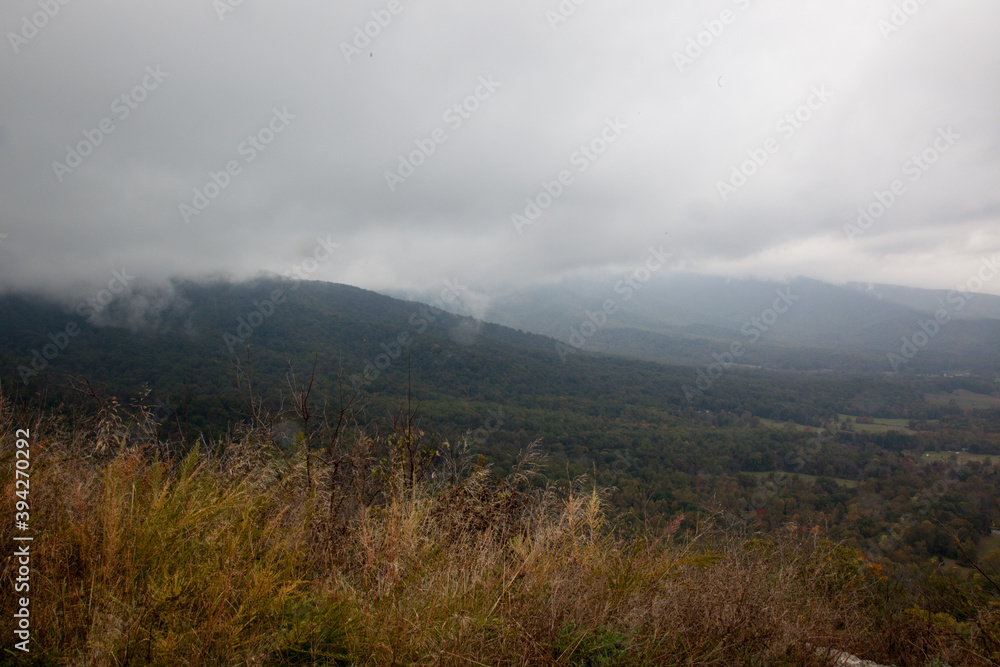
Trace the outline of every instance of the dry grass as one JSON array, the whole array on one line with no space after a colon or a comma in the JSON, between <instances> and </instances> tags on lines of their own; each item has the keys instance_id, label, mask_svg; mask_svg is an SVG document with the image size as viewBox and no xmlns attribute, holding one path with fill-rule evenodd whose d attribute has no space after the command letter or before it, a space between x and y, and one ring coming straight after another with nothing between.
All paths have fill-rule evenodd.
<instances>
[{"instance_id":1,"label":"dry grass","mask_svg":"<svg viewBox=\"0 0 1000 667\"><path fill-rule=\"evenodd\" d=\"M33 653L19 664L138 665L440 664L445 665L831 665L814 647L835 647L887 663L924 665L932 650L959 665L989 665L974 636L959 639L954 628L939 628L882 600L884 578L855 552L799 530L766 541L727 533L707 522L674 521L662 535L618 536L597 489L540 489L531 483L531 464L503 479L481 464L459 476L428 474L413 484L399 444L409 433L377 438L355 432L334 465L307 470L301 455L272 456L252 432L219 446L173 458L141 428L142 421L108 410L75 430L0 406L2 513L13 516L12 448L14 428L32 428L31 513L37 536L32 547ZM4 552L3 587L12 587L12 528L4 520L0 534ZM13 600L4 595L3 618L12 618Z\"/></svg>"}]
</instances>

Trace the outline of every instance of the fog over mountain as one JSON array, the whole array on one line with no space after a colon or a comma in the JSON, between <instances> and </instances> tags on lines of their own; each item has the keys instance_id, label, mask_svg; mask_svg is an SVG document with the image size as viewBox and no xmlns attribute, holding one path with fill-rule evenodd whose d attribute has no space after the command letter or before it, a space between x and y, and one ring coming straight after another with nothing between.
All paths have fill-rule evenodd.
<instances>
[{"instance_id":1,"label":"fog over mountain","mask_svg":"<svg viewBox=\"0 0 1000 667\"><path fill-rule=\"evenodd\" d=\"M801 277L782 282L677 273L658 277L641 271L610 276L578 275L556 283L487 294L460 283L455 297L448 296L450 291L394 294L428 303L434 307L553 338L561 357L587 350L682 363L709 364L736 342L747 348L729 362L809 370L829 369L882 372L920 369L926 372L978 370L992 372L1000 344L1000 299L967 286L946 291L871 284L835 285ZM919 363L898 361L911 346L920 351Z\"/></svg>"}]
</instances>

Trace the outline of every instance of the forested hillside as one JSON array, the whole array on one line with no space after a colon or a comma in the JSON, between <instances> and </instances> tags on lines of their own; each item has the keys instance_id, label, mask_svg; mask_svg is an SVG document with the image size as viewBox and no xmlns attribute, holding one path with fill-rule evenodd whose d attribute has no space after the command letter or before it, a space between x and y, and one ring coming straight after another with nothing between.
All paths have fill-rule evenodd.
<instances>
[{"instance_id":1,"label":"forested hillside","mask_svg":"<svg viewBox=\"0 0 1000 667\"><path fill-rule=\"evenodd\" d=\"M316 475L338 460L330 447L348 432L391 432L406 424L426 435L410 453L431 467L411 469L410 475L457 474L449 451L507 475L526 451L536 452L539 476L531 481L537 491L548 485L590 484L623 535L673 530L689 536L708 518L725 535L819 534L889 572L892 584L913 591L908 603L959 627L976 616L960 597L941 595L941 582L964 591L981 569L1000 565L1000 501L1000 392L991 378L790 371L731 365L684 366L588 352L560 355L552 339L448 314L439 308L338 285L266 280L250 283L179 284L155 311L138 309L136 301L115 301L90 322L76 312L23 296L0 299L3 393L23 410L40 410L69 429L85 426L120 408L143 414L143 428L167 457L184 457L196 449L224 457L234 432L256 433L244 446L263 447L271 456L317 458Z\"/></svg>"}]
</instances>

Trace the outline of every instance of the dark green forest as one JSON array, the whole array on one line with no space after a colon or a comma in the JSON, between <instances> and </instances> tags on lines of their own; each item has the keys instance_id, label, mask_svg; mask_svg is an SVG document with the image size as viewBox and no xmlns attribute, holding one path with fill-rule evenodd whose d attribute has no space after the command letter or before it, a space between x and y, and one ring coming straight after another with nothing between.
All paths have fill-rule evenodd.
<instances>
[{"instance_id":1,"label":"dark green forest","mask_svg":"<svg viewBox=\"0 0 1000 667\"><path fill-rule=\"evenodd\" d=\"M81 419L103 399L143 405L155 415L162 438L178 451L215 440L251 419L255 399L274 416L292 448L302 420L291 407L296 389L311 384L310 405L315 418L333 419L349 401L353 419L366 425L389 423L402 406L415 411L421 428L441 443L462 441L500 470L507 470L531 442L539 441L548 481L590 476L626 521L646 527L666 524L675 516L719 515L736 530L820 529L831 538L897 564L951 563L962 577L969 559L1000 557L991 531L1000 527L1000 390L992 377L924 376L830 368L817 372L729 367L706 390L687 397L683 387L697 384L697 367L583 352L561 359L551 339L453 315L423 304L401 301L356 288L318 283L263 280L249 283L178 283L170 305L137 314L125 303L112 303L93 325L70 310L23 297L0 298L0 376L9 394L64 415L67 420Z\"/></svg>"}]
</instances>

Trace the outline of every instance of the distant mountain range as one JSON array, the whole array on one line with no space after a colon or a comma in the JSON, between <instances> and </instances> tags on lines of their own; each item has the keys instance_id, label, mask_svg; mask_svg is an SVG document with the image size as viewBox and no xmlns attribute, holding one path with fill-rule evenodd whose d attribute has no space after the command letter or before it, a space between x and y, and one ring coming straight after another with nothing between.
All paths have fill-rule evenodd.
<instances>
[{"instance_id":1,"label":"distant mountain range","mask_svg":"<svg viewBox=\"0 0 1000 667\"><path fill-rule=\"evenodd\" d=\"M738 342L744 348L737 361L746 365L803 370L846 370L930 373L971 372L993 373L1000 370L1000 296L919 289L887 285L849 284L842 287L800 277L785 283L681 274L642 282L615 277L604 280L575 278L553 284L492 294L483 318L487 321L553 338L569 349L583 349L679 363L706 364Z\"/></svg>"},{"instance_id":2,"label":"distant mountain range","mask_svg":"<svg viewBox=\"0 0 1000 667\"><path fill-rule=\"evenodd\" d=\"M966 298L963 308L953 308L959 291L918 289L892 285L872 283L849 283L848 287L861 291L874 298L898 304L922 312L933 312L943 307L949 310L956 319L1000 319L1000 297L989 294L972 294L972 299ZM964 296L968 297L970 293L964 292ZM950 294L952 301L948 301Z\"/></svg>"},{"instance_id":3,"label":"distant mountain range","mask_svg":"<svg viewBox=\"0 0 1000 667\"><path fill-rule=\"evenodd\" d=\"M290 367L303 379L316 363L316 397L335 407L340 388L362 391L367 416L385 416L399 407L410 389L428 425L452 431L481 429L499 409L506 411L505 439L490 446L507 457L538 436L558 447L606 447L607 428L641 433L647 423L691 425L685 416L728 413L817 425L835 413L931 418L940 410L924 401L924 394L961 388L990 394L1000 371L1000 320L954 318L942 325L893 373L886 355L934 321L935 316L855 289L796 279L787 284L680 276L635 287L581 280L494 296L484 310L487 322L443 311L485 305L472 291L457 285L424 303L401 300L351 286L270 278L240 283L179 281L152 291L140 288L99 296L79 309L25 294L0 296L0 384L51 403L81 398L65 388L72 378L85 378L104 391L128 398L152 390L147 402L165 403L163 415L184 415L185 432L219 433L247 414L233 379L238 365L253 377L256 394L287 401ZM912 375L974 374L958 383Z\"/></svg>"},{"instance_id":4,"label":"distant mountain range","mask_svg":"<svg viewBox=\"0 0 1000 667\"><path fill-rule=\"evenodd\" d=\"M678 274L642 282L636 279L573 279L554 284L484 296L456 283L424 300L432 307L345 285L266 279L236 284L176 282L169 289L147 294L141 288L75 309L26 295L0 295L0 374L31 382L55 372L103 377L133 390L145 383L179 388L196 367L202 389L211 394L232 386L227 374L249 345L262 371L281 379L289 358L304 366L310 355L319 353L328 365L343 360L346 377L367 387L403 386L407 356L422 375L422 388L446 394L485 394L475 383L484 377L499 397L509 390L563 393L567 363L587 376L598 367L641 367L580 353L595 352L702 368L719 363L776 370L924 374L974 374L992 381L1000 371L1000 298L884 285L832 285L804 278L783 283ZM482 320L441 311L476 311ZM691 376L675 366L668 373Z\"/></svg>"}]
</instances>

